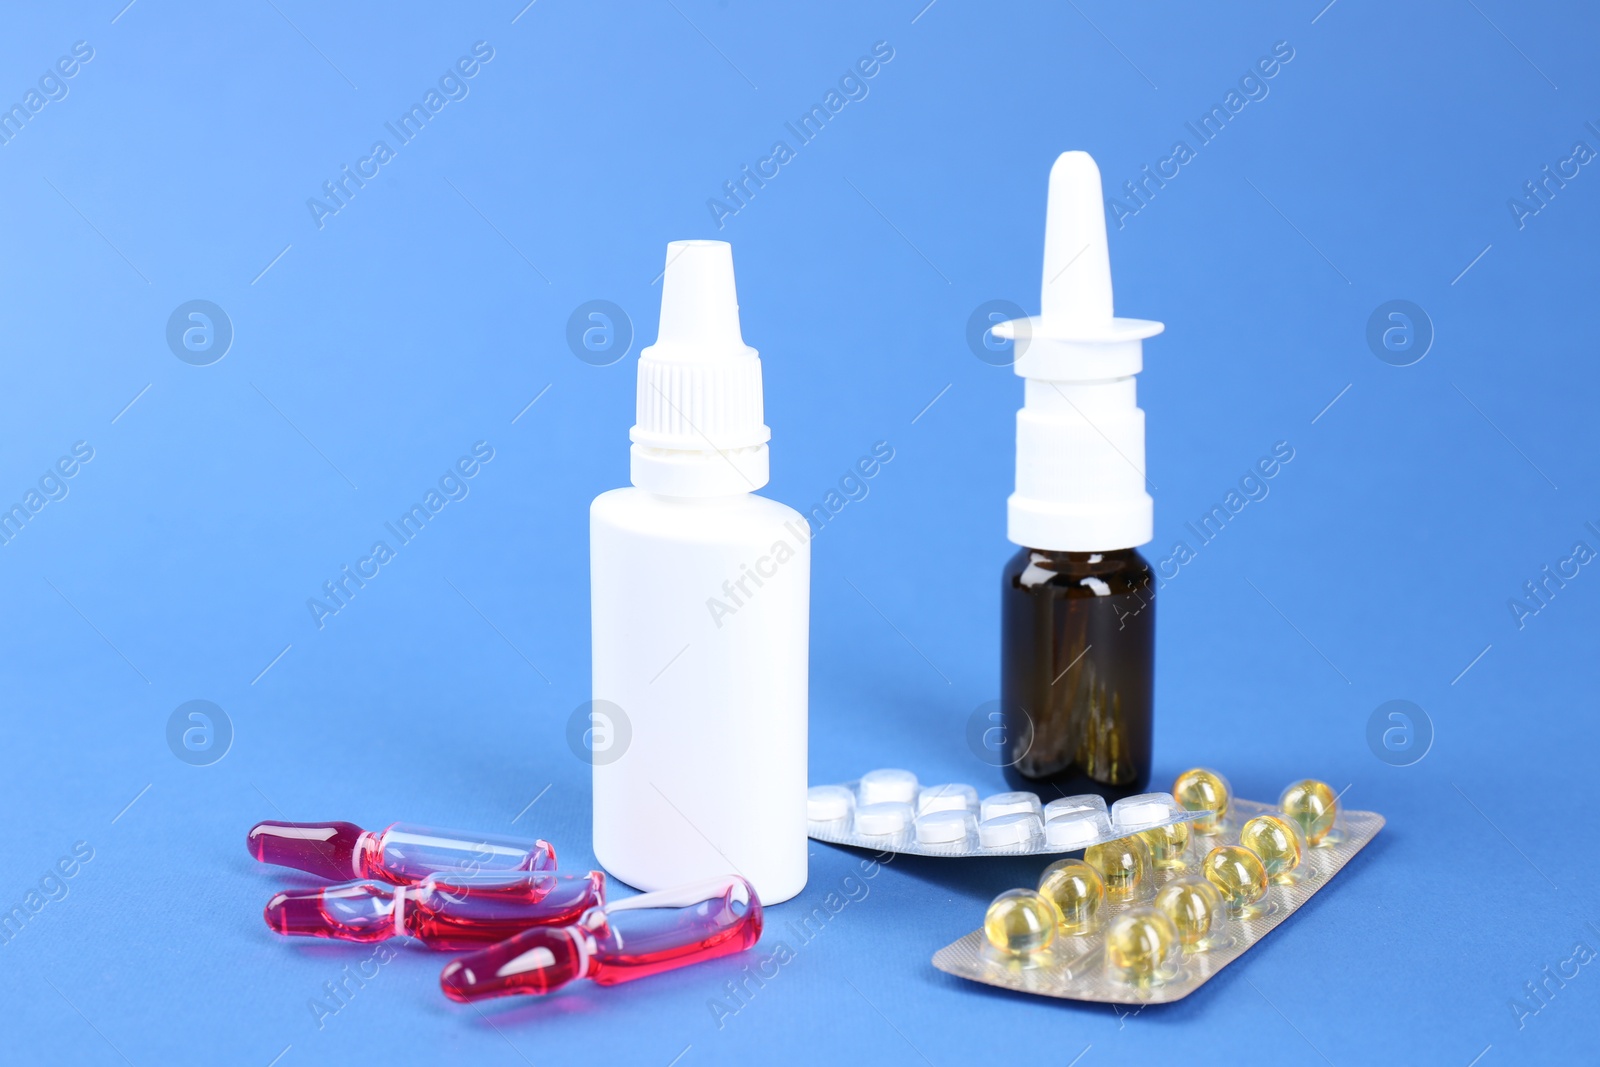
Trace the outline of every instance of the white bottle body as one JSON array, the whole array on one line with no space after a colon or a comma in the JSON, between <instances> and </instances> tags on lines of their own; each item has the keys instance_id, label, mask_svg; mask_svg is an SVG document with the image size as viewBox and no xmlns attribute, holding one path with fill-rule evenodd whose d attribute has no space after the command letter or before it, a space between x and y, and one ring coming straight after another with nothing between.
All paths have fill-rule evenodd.
<instances>
[{"instance_id":1,"label":"white bottle body","mask_svg":"<svg viewBox=\"0 0 1600 1067\"><path fill-rule=\"evenodd\" d=\"M626 722L610 723L612 751L594 750L593 847L600 865L622 882L648 892L733 872L750 880L764 904L790 899L805 887L809 847L806 834L810 533L806 518L785 505L751 494L710 498L667 497L628 487L600 495L591 506L593 698L619 707Z\"/></svg>"}]
</instances>

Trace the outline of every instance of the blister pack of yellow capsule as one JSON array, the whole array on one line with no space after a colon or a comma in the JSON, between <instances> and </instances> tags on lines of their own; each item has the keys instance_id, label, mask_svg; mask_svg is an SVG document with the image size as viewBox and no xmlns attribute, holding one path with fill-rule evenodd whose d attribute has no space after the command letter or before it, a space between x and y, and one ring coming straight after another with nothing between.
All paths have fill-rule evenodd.
<instances>
[{"instance_id":1,"label":"blister pack of yellow capsule","mask_svg":"<svg viewBox=\"0 0 1600 1067\"><path fill-rule=\"evenodd\" d=\"M1198 818L1088 846L1081 857L1062 858L1044 869L1035 888L1006 890L989 905L983 927L936 952L932 964L949 974L994 986L1057 998L1120 1004L1164 1003L1181 1000L1254 945L1326 885L1382 828L1386 820L1378 813L1342 810L1331 787L1314 780L1295 781L1274 804L1233 798L1225 778L1213 771L1198 768L1178 776L1172 795Z\"/></svg>"},{"instance_id":2,"label":"blister pack of yellow capsule","mask_svg":"<svg viewBox=\"0 0 1600 1067\"><path fill-rule=\"evenodd\" d=\"M922 784L911 771L887 767L869 772L852 783L811 787L808 794L808 836L824 842L913 855L951 857L1044 855L1082 849L1139 832L1184 824L1205 814L1183 807L1172 794L1154 792L1127 797L1108 807L1103 797L1092 795L1064 797L1045 803L1033 792L1002 792L981 797L973 786L961 783Z\"/></svg>"}]
</instances>

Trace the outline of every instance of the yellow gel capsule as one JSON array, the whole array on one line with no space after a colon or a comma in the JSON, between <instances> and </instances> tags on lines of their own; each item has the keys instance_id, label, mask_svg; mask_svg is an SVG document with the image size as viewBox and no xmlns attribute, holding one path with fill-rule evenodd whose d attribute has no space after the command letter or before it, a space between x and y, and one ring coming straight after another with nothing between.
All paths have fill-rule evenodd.
<instances>
[{"instance_id":1,"label":"yellow gel capsule","mask_svg":"<svg viewBox=\"0 0 1600 1067\"><path fill-rule=\"evenodd\" d=\"M1230 908L1240 910L1259 901L1267 891L1267 872L1259 856L1248 848L1236 845L1214 847L1202 863L1203 876L1217 889Z\"/></svg>"},{"instance_id":2,"label":"yellow gel capsule","mask_svg":"<svg viewBox=\"0 0 1600 1067\"><path fill-rule=\"evenodd\" d=\"M1308 844L1299 824L1282 815L1268 814L1253 818L1245 823L1240 832L1240 844L1257 854L1270 878L1281 881L1280 876L1287 876L1301 865Z\"/></svg>"},{"instance_id":3,"label":"yellow gel capsule","mask_svg":"<svg viewBox=\"0 0 1600 1067\"><path fill-rule=\"evenodd\" d=\"M1106 895L1103 879L1096 869L1079 860L1060 860L1047 867L1040 879L1038 893L1055 906L1059 915L1059 932L1068 935L1079 935L1090 931Z\"/></svg>"},{"instance_id":4,"label":"yellow gel capsule","mask_svg":"<svg viewBox=\"0 0 1600 1067\"><path fill-rule=\"evenodd\" d=\"M1211 883L1202 879L1188 878L1167 885L1160 890L1155 899L1155 906L1172 921L1180 943L1185 950L1196 951L1206 947L1209 939L1222 922L1225 906L1221 894Z\"/></svg>"},{"instance_id":5,"label":"yellow gel capsule","mask_svg":"<svg viewBox=\"0 0 1600 1067\"><path fill-rule=\"evenodd\" d=\"M1149 907L1129 909L1114 920L1106 934L1105 947L1107 967L1123 978L1144 983L1155 977L1170 958L1178 944L1178 934L1171 920L1162 911Z\"/></svg>"},{"instance_id":6,"label":"yellow gel capsule","mask_svg":"<svg viewBox=\"0 0 1600 1067\"><path fill-rule=\"evenodd\" d=\"M1194 829L1202 834L1214 834L1220 830L1222 819L1226 815L1231 797L1231 789L1226 779L1216 772L1200 767L1181 773L1175 781L1171 792L1180 806L1191 811L1206 811L1208 815L1193 822Z\"/></svg>"},{"instance_id":7,"label":"yellow gel capsule","mask_svg":"<svg viewBox=\"0 0 1600 1067\"><path fill-rule=\"evenodd\" d=\"M1283 791L1279 803L1281 811L1300 825L1309 844L1315 847L1325 839L1334 825L1337 815L1337 796L1328 784L1320 781L1307 779L1293 783Z\"/></svg>"},{"instance_id":8,"label":"yellow gel capsule","mask_svg":"<svg viewBox=\"0 0 1600 1067\"><path fill-rule=\"evenodd\" d=\"M1183 857L1191 837L1191 824L1186 821L1144 831L1140 834L1149 849L1155 867L1159 869L1171 869L1185 866Z\"/></svg>"},{"instance_id":9,"label":"yellow gel capsule","mask_svg":"<svg viewBox=\"0 0 1600 1067\"><path fill-rule=\"evenodd\" d=\"M1153 861L1148 847L1142 837L1134 835L1109 842L1089 846L1084 853L1084 862L1098 871L1104 883L1107 900L1126 901L1132 899L1145 884L1153 869Z\"/></svg>"},{"instance_id":10,"label":"yellow gel capsule","mask_svg":"<svg viewBox=\"0 0 1600 1067\"><path fill-rule=\"evenodd\" d=\"M1013 889L1002 893L993 900L985 914L984 931L989 943L1000 951L1014 955L1024 955L1048 948L1056 937L1059 916L1051 902L1034 891L1023 889Z\"/></svg>"}]
</instances>

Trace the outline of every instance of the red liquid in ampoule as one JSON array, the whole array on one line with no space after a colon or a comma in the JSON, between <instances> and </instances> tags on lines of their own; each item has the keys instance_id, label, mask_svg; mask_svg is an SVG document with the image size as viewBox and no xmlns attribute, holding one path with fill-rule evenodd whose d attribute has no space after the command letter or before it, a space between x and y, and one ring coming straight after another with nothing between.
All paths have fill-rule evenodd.
<instances>
[{"instance_id":1,"label":"red liquid in ampoule","mask_svg":"<svg viewBox=\"0 0 1600 1067\"><path fill-rule=\"evenodd\" d=\"M412 886L395 886L368 880L309 890L280 892L267 904L264 913L268 925L281 934L364 942L379 941L406 933L433 949L458 949L494 944L537 925L574 923L587 911L604 903L604 875L593 871L581 876L540 873L517 875L434 875Z\"/></svg>"},{"instance_id":2,"label":"red liquid in ampoule","mask_svg":"<svg viewBox=\"0 0 1600 1067\"><path fill-rule=\"evenodd\" d=\"M762 928L762 908L754 891L743 878L731 877L632 898L590 911L574 926L534 928L450 963L441 974L441 988L451 999L463 1002L499 996L547 993L577 978L588 977L602 985L611 985L744 951L758 942Z\"/></svg>"},{"instance_id":3,"label":"red liquid in ampoule","mask_svg":"<svg viewBox=\"0 0 1600 1067\"><path fill-rule=\"evenodd\" d=\"M247 847L254 858L263 863L289 867L336 880L345 880L364 876L354 856L365 833L360 827L348 822L300 823L265 821L254 826L247 836Z\"/></svg>"},{"instance_id":4,"label":"red liquid in ampoule","mask_svg":"<svg viewBox=\"0 0 1600 1067\"><path fill-rule=\"evenodd\" d=\"M554 848L544 840L440 829L397 823L380 832L366 831L348 822L304 823L263 821L252 828L247 837L247 849L260 862L291 867L336 880L371 878L397 884L411 884L437 873L456 875L551 871L557 869Z\"/></svg>"}]
</instances>

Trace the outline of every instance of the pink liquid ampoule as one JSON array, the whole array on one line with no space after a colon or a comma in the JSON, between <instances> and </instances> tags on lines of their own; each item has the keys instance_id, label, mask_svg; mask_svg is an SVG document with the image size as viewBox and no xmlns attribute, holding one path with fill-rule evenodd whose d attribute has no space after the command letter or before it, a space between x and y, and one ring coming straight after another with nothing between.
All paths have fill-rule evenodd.
<instances>
[{"instance_id":1,"label":"pink liquid ampoule","mask_svg":"<svg viewBox=\"0 0 1600 1067\"><path fill-rule=\"evenodd\" d=\"M254 826L247 836L247 847L254 858L265 863L290 867L338 881L371 878L395 884L413 884L435 873L460 874L554 871L557 857L548 841L431 828L399 823L375 833L346 822L304 823L265 821Z\"/></svg>"},{"instance_id":2,"label":"pink liquid ampoule","mask_svg":"<svg viewBox=\"0 0 1600 1067\"><path fill-rule=\"evenodd\" d=\"M534 926L577 922L585 912L605 903L604 874L592 870L585 875L561 875L550 873L485 873L462 875L434 874L413 885L394 885L372 881L357 881L311 889L279 892L263 910L267 924L278 933L370 943L408 934L430 948L451 950L495 944Z\"/></svg>"},{"instance_id":3,"label":"pink liquid ampoule","mask_svg":"<svg viewBox=\"0 0 1600 1067\"><path fill-rule=\"evenodd\" d=\"M450 999L461 1002L519 994L546 994L578 978L589 978L601 985L611 985L744 951L758 942L762 928L762 908L753 888L742 878L730 875L681 887L648 893L592 909L573 925L534 928L449 963L441 973L441 988Z\"/></svg>"}]
</instances>

